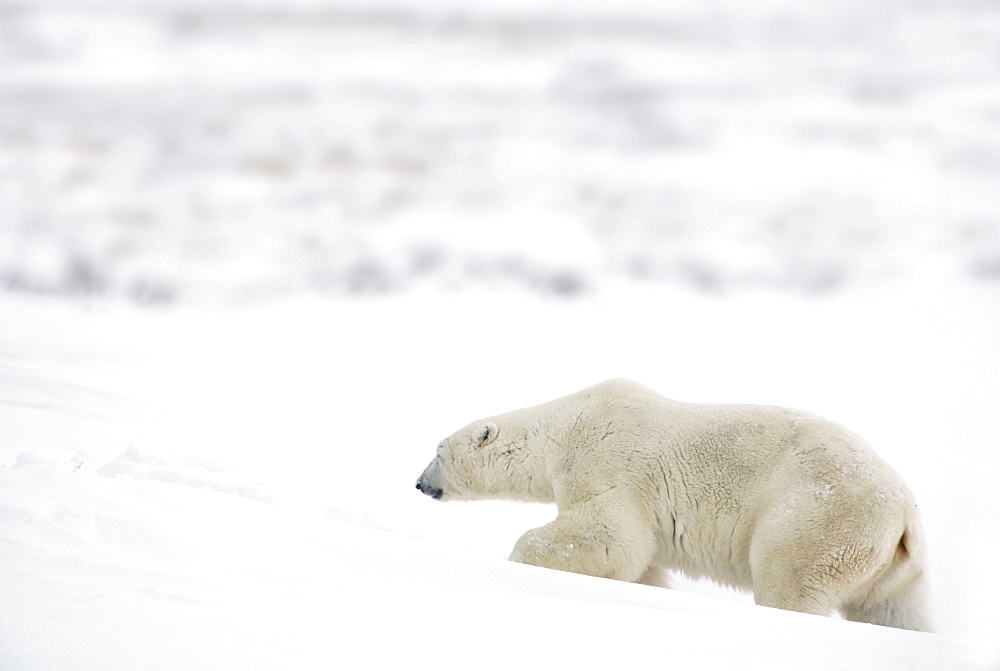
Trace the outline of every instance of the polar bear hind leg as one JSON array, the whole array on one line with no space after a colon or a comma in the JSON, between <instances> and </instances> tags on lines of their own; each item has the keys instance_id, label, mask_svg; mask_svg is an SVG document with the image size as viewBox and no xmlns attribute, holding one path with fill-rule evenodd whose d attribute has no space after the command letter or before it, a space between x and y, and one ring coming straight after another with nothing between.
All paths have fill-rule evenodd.
<instances>
[{"instance_id":1,"label":"polar bear hind leg","mask_svg":"<svg viewBox=\"0 0 1000 671\"><path fill-rule=\"evenodd\" d=\"M881 566L886 562L886 550L878 547L878 533L858 534L852 523L837 518L835 511L810 505L801 499L787 506L778 507L765 516L756 532L750 548L750 565L755 603L760 605L825 616L841 606L847 596L859 593L864 585L872 583Z\"/></svg>"},{"instance_id":2,"label":"polar bear hind leg","mask_svg":"<svg viewBox=\"0 0 1000 671\"><path fill-rule=\"evenodd\" d=\"M839 525L834 519L815 516L823 533L788 535L787 529L803 529L807 526L788 525L782 533L774 526L751 548L751 564L755 602L762 605L822 615L838 610L849 620L918 631L930 631L922 566L919 528L909 527L901 539L891 531L890 523L871 523L868 533L859 533L848 526Z\"/></svg>"},{"instance_id":3,"label":"polar bear hind leg","mask_svg":"<svg viewBox=\"0 0 1000 671\"><path fill-rule=\"evenodd\" d=\"M927 595L927 587L923 572L922 549L922 533L918 527L907 529L899 541L890 564L880 572L870 586L849 598L841 609L846 619L903 629L928 632L932 631Z\"/></svg>"},{"instance_id":4,"label":"polar bear hind leg","mask_svg":"<svg viewBox=\"0 0 1000 671\"><path fill-rule=\"evenodd\" d=\"M815 570L815 563L798 563L781 560L778 556L772 555L767 559L757 561L753 571L753 591L755 604L764 606L824 616L829 615L834 606L827 581L818 582L809 576L819 573Z\"/></svg>"},{"instance_id":5,"label":"polar bear hind leg","mask_svg":"<svg viewBox=\"0 0 1000 671\"><path fill-rule=\"evenodd\" d=\"M845 618L849 620L917 631L930 632L932 629L928 613L925 584L922 576L893 595L877 600L870 600L845 604L842 609Z\"/></svg>"}]
</instances>

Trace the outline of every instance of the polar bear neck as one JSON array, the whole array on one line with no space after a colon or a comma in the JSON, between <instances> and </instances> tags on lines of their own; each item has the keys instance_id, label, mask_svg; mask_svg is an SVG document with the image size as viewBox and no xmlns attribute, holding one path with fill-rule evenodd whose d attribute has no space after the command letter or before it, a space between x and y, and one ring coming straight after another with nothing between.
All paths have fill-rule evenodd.
<instances>
[{"instance_id":1,"label":"polar bear neck","mask_svg":"<svg viewBox=\"0 0 1000 671\"><path fill-rule=\"evenodd\" d=\"M652 399L662 402L666 400L650 390L628 380L617 379L608 381L552 401L502 414L489 420L501 427L498 442L508 461L505 465L507 496L516 500L554 503L571 489L579 489L575 480L579 474L574 465L581 450L590 451L612 433L609 422L621 423L623 415L626 425L634 419L631 415Z\"/></svg>"},{"instance_id":2,"label":"polar bear neck","mask_svg":"<svg viewBox=\"0 0 1000 671\"><path fill-rule=\"evenodd\" d=\"M496 452L504 457L503 471L508 498L521 501L548 503L556 503L556 493L562 479L560 470L574 439L574 421L566 418L564 410L553 403L522 409L491 418L501 428Z\"/></svg>"}]
</instances>

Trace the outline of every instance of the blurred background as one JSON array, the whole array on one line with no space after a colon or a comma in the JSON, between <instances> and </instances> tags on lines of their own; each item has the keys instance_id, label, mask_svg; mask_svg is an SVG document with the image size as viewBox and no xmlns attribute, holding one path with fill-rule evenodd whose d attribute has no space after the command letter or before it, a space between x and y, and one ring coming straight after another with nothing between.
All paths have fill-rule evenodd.
<instances>
[{"instance_id":1,"label":"blurred background","mask_svg":"<svg viewBox=\"0 0 1000 671\"><path fill-rule=\"evenodd\" d=\"M0 287L14 293L107 296L158 306L182 301L245 302L304 293L343 296L497 287L574 298L620 283L653 283L712 293L760 289L809 295L911 279L1000 283L1000 3L993 0L684 0L671 2L442 0L0 0Z\"/></svg>"}]
</instances>

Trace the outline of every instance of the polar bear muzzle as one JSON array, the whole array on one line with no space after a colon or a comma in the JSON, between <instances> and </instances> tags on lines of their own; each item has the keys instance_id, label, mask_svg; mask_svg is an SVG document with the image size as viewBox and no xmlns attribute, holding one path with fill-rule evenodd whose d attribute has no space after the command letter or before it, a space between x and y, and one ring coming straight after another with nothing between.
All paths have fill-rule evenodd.
<instances>
[{"instance_id":1,"label":"polar bear muzzle","mask_svg":"<svg viewBox=\"0 0 1000 671\"><path fill-rule=\"evenodd\" d=\"M435 459L427 467L416 482L416 488L423 493L437 500L441 499L444 492L441 483L441 478L442 474L439 459Z\"/></svg>"},{"instance_id":2,"label":"polar bear muzzle","mask_svg":"<svg viewBox=\"0 0 1000 671\"><path fill-rule=\"evenodd\" d=\"M416 484L416 488L425 494L435 499L440 499L443 494L443 489L435 487L426 483L419 479Z\"/></svg>"}]
</instances>

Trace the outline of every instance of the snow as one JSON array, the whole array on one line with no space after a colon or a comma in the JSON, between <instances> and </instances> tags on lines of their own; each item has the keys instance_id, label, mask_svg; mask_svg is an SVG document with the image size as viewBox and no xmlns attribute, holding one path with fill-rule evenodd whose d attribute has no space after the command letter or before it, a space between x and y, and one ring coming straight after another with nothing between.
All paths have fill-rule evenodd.
<instances>
[{"instance_id":1,"label":"snow","mask_svg":"<svg viewBox=\"0 0 1000 671\"><path fill-rule=\"evenodd\" d=\"M996 289L964 284L944 291L893 288L816 300L758 293L725 299L636 287L573 303L509 292L411 295L370 300L307 298L225 310L180 307L165 311L6 296L0 302L0 391L6 419L0 429L0 565L6 577L0 612L5 669L226 669L414 666L427 669L447 663L520 664L647 664L661 659L708 668L997 668L997 580L992 561L1000 541L995 525L998 423L989 401L1000 392L999 324ZM758 608L748 598L698 583L660 590L508 564L504 557L522 531L552 519L552 507L502 503L439 504L412 488L438 440L471 418L547 399L614 374L632 376L678 398L781 403L817 411L861 431L905 477L921 503L929 538L937 635L919 634Z\"/></svg>"},{"instance_id":2,"label":"snow","mask_svg":"<svg viewBox=\"0 0 1000 671\"><path fill-rule=\"evenodd\" d=\"M928 273L995 278L1000 260L1000 112L1000 65L996 58L1000 13L994 3L941 1L636 3L564 1L521 3L400 0L370 3L323 0L186 1L114 0L12 0L4 5L0 47L0 282L21 291L126 296L153 303L315 292L341 294L399 291L416 284L447 288L468 282L519 285L546 293L580 293L630 276L703 289L772 288L820 294L849 284Z\"/></svg>"},{"instance_id":3,"label":"snow","mask_svg":"<svg viewBox=\"0 0 1000 671\"><path fill-rule=\"evenodd\" d=\"M681 666L759 669L1000 669L999 530L1000 284L1000 10L979 1L683 2L397 0L372 3L331 0L9 0L0 7L0 659L2 670L198 669ZM856 430L904 476L920 503L928 538L936 634L906 632L755 607L749 596L690 579L664 590L536 569L505 561L518 535L553 518L554 507L493 502L439 504L412 487L440 439L475 417L533 404L618 376L631 377L677 399L777 404L808 409Z\"/></svg>"}]
</instances>

